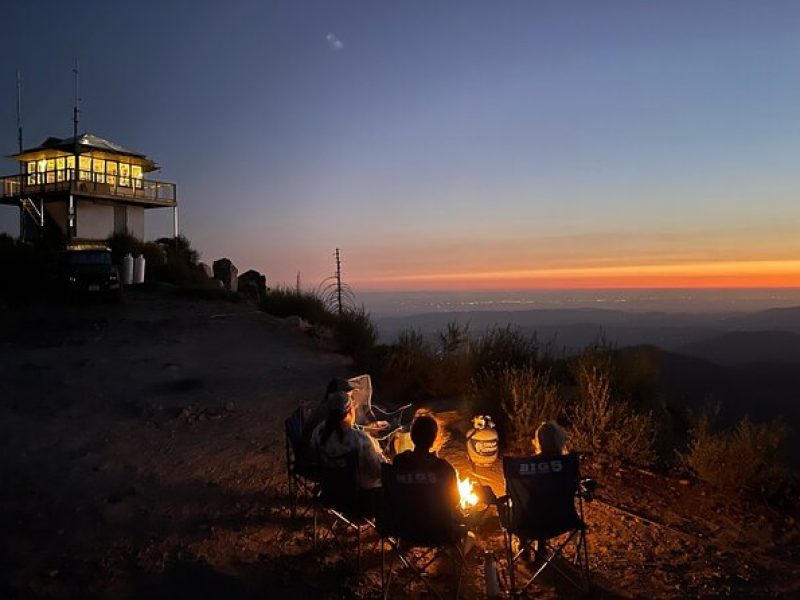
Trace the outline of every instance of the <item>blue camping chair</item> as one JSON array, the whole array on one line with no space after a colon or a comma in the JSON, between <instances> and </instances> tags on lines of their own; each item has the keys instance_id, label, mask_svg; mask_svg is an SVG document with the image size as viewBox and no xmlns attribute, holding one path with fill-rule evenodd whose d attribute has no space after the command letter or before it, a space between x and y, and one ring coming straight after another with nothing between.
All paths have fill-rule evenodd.
<instances>
[{"instance_id":1,"label":"blue camping chair","mask_svg":"<svg viewBox=\"0 0 800 600\"><path fill-rule=\"evenodd\" d=\"M423 575L439 559L449 556L455 572L455 598L459 596L462 576L466 566L462 543L467 533L466 527L457 523L450 498L450 487L454 482L438 478L436 473L402 470L391 464L383 464L382 469L382 501L377 527L381 537L381 581L383 598L388 598L393 570L394 559L397 558L410 574L409 580L420 579L432 594L441 599L443 595ZM422 556L415 556L413 549L422 549ZM390 551L389 565L386 560L387 545Z\"/></svg>"},{"instance_id":2,"label":"blue camping chair","mask_svg":"<svg viewBox=\"0 0 800 600\"><path fill-rule=\"evenodd\" d=\"M312 462L308 458L307 453L303 446L303 434L305 419L304 409L301 405L284 421L286 465L291 518L296 519L299 501L303 499L310 501L313 497L316 476Z\"/></svg>"},{"instance_id":3,"label":"blue camping chair","mask_svg":"<svg viewBox=\"0 0 800 600\"><path fill-rule=\"evenodd\" d=\"M359 574L361 569L362 545L364 534L375 527L374 519L362 493L358 486L358 451L353 451L337 456L332 456L320 451L318 465L319 486L313 502L314 509L313 528L313 548L317 550L321 541L328 540L335 542L346 556L351 553L347 540L348 534L355 534L356 542L356 569Z\"/></svg>"},{"instance_id":4,"label":"blue camping chair","mask_svg":"<svg viewBox=\"0 0 800 600\"><path fill-rule=\"evenodd\" d=\"M503 469L506 486L506 495L498 499L498 508L503 529L510 590L512 595L523 592L550 566L583 592L588 592L590 585L586 526L583 513L583 502L592 500L595 482L589 479L581 479L579 469L579 457L576 453L558 456L503 457ZM515 565L522 556L531 552L533 541L544 542L545 547L537 549L542 562L525 583L517 589ZM513 536L519 540L518 550L513 549ZM571 557L566 556L568 546L574 548ZM569 558L565 564L556 560L562 558Z\"/></svg>"}]
</instances>

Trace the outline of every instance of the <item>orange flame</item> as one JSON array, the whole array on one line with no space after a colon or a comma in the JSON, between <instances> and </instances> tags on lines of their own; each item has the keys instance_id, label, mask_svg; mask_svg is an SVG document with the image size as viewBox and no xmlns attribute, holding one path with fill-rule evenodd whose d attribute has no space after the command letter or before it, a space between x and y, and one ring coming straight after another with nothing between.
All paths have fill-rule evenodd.
<instances>
[{"instance_id":1,"label":"orange flame","mask_svg":"<svg viewBox=\"0 0 800 600\"><path fill-rule=\"evenodd\" d=\"M457 476L458 489L460 497L460 503L462 510L477 505L479 499L474 489L474 484L467 476L463 479Z\"/></svg>"}]
</instances>

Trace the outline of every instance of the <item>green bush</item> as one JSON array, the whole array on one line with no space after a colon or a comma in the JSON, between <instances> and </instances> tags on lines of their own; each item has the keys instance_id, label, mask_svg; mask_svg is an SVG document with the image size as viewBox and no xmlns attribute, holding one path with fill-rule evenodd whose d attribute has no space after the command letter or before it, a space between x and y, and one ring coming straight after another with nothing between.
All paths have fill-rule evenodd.
<instances>
[{"instance_id":1,"label":"green bush","mask_svg":"<svg viewBox=\"0 0 800 600\"><path fill-rule=\"evenodd\" d=\"M353 358L358 365L365 366L371 366L371 360L377 338L377 331L368 314L363 307L359 309L347 309L338 314L334 314L333 328L334 341L339 349Z\"/></svg>"},{"instance_id":2,"label":"green bush","mask_svg":"<svg viewBox=\"0 0 800 600\"><path fill-rule=\"evenodd\" d=\"M445 397L462 396L468 393L470 384L474 374L474 359L472 351L472 343L468 325L460 325L454 322L449 322L444 331L439 332L436 339L437 344L431 358L433 362L427 369L429 373L428 384L428 392L435 397Z\"/></svg>"},{"instance_id":3,"label":"green bush","mask_svg":"<svg viewBox=\"0 0 800 600\"><path fill-rule=\"evenodd\" d=\"M154 242L144 242L127 233L117 233L108 238L107 242L112 251L112 256L115 263L120 263L126 254L141 255L146 259L146 281L170 283L182 287L213 289L218 285L204 273L198 264L199 254L192 246L188 238L182 235L177 238L162 238Z\"/></svg>"},{"instance_id":4,"label":"green bush","mask_svg":"<svg viewBox=\"0 0 800 600\"><path fill-rule=\"evenodd\" d=\"M377 331L369 315L364 309L346 309L340 313L331 311L320 296L313 292L306 292L288 288L275 288L267 291L266 297L259 305L261 310L278 317L298 316L315 326L316 331L320 328L331 331L333 341L340 350L352 357L361 366L374 366L376 363L374 355L377 338Z\"/></svg>"},{"instance_id":5,"label":"green bush","mask_svg":"<svg viewBox=\"0 0 800 600\"><path fill-rule=\"evenodd\" d=\"M472 350L475 372L497 371L512 367L526 367L536 364L540 359L540 348L536 337L523 334L519 329L510 325L503 327L495 327L482 334L472 346Z\"/></svg>"},{"instance_id":6,"label":"green bush","mask_svg":"<svg viewBox=\"0 0 800 600\"><path fill-rule=\"evenodd\" d=\"M779 420L757 424L744 417L734 428L713 432L711 426L711 416L704 412L691 429L691 438L688 449L682 456L684 464L700 478L723 490L750 493L759 492L769 495L785 483L788 472L784 458L784 449L789 431L785 424Z\"/></svg>"},{"instance_id":7,"label":"green bush","mask_svg":"<svg viewBox=\"0 0 800 600\"><path fill-rule=\"evenodd\" d=\"M106 241L112 253L112 259L115 264L120 264L125 255L129 254L133 257L142 253L143 241L130 234L126 232L122 233L116 233L109 237ZM148 270L150 267L150 262L148 259L147 264Z\"/></svg>"},{"instance_id":8,"label":"green bush","mask_svg":"<svg viewBox=\"0 0 800 600\"><path fill-rule=\"evenodd\" d=\"M277 317L285 318L291 316L297 316L315 325L322 326L331 326L335 317L327 308L325 304L319 296L312 292L305 292L287 288L275 288L267 291L266 297L259 305L261 310Z\"/></svg>"},{"instance_id":9,"label":"green bush","mask_svg":"<svg viewBox=\"0 0 800 600\"><path fill-rule=\"evenodd\" d=\"M430 396L430 382L437 365L437 361L434 351L421 333L414 330L406 330L399 333L395 342L389 346L384 355L384 360L381 371L381 378L392 394L416 401Z\"/></svg>"}]
</instances>

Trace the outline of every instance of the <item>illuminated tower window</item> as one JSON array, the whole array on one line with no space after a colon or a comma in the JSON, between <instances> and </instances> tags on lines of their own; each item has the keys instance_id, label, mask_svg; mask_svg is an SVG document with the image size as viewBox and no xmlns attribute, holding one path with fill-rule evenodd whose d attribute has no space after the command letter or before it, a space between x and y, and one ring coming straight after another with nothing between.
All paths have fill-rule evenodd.
<instances>
[{"instance_id":1,"label":"illuminated tower window","mask_svg":"<svg viewBox=\"0 0 800 600\"><path fill-rule=\"evenodd\" d=\"M119 163L119 186L130 187L130 178L129 180L130 172L130 165L127 163Z\"/></svg>"},{"instance_id":2,"label":"illuminated tower window","mask_svg":"<svg viewBox=\"0 0 800 600\"><path fill-rule=\"evenodd\" d=\"M105 161L101 159L93 159L92 166L94 181L98 183L105 183Z\"/></svg>"},{"instance_id":3,"label":"illuminated tower window","mask_svg":"<svg viewBox=\"0 0 800 600\"><path fill-rule=\"evenodd\" d=\"M65 166L66 162L64 157L59 157L55 159L56 177L56 181L61 182L65 180Z\"/></svg>"},{"instance_id":4,"label":"illuminated tower window","mask_svg":"<svg viewBox=\"0 0 800 600\"><path fill-rule=\"evenodd\" d=\"M133 187L140 189L142 188L143 176L142 167L139 165L131 165L131 175Z\"/></svg>"},{"instance_id":5,"label":"illuminated tower window","mask_svg":"<svg viewBox=\"0 0 800 600\"><path fill-rule=\"evenodd\" d=\"M79 180L84 181L91 181L92 177L91 168L91 158L87 156L79 156Z\"/></svg>"},{"instance_id":6,"label":"illuminated tower window","mask_svg":"<svg viewBox=\"0 0 800 600\"><path fill-rule=\"evenodd\" d=\"M112 186L116 186L117 182L117 161L106 161L106 177L107 183Z\"/></svg>"}]
</instances>

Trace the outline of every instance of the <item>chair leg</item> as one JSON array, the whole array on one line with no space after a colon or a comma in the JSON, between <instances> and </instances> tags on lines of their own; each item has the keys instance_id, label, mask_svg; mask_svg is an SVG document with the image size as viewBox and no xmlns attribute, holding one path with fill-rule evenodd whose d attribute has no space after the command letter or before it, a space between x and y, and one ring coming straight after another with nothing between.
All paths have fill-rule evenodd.
<instances>
[{"instance_id":1,"label":"chair leg","mask_svg":"<svg viewBox=\"0 0 800 600\"><path fill-rule=\"evenodd\" d=\"M296 520L297 512L298 492L296 488L296 484L293 477L290 472L288 480L288 488L290 500L290 516L292 520Z\"/></svg>"},{"instance_id":2,"label":"chair leg","mask_svg":"<svg viewBox=\"0 0 800 600\"><path fill-rule=\"evenodd\" d=\"M382 567L385 571L385 578L383 578L383 587L382 594L383 600L388 600L389 596L389 591L391 583L391 578L393 570L394 557L395 555L391 545L392 543L388 537L387 542L390 546L390 550L388 568L385 564L385 545L382 543Z\"/></svg>"},{"instance_id":3,"label":"chair leg","mask_svg":"<svg viewBox=\"0 0 800 600\"><path fill-rule=\"evenodd\" d=\"M357 526L356 530L357 542L357 563L356 568L357 574L360 578L361 572L362 545L361 527Z\"/></svg>"},{"instance_id":4,"label":"chair leg","mask_svg":"<svg viewBox=\"0 0 800 600\"><path fill-rule=\"evenodd\" d=\"M460 597L462 578L465 568L466 557L459 548L456 548L453 556L453 566L456 573L456 584L455 599L458 600Z\"/></svg>"},{"instance_id":5,"label":"chair leg","mask_svg":"<svg viewBox=\"0 0 800 600\"><path fill-rule=\"evenodd\" d=\"M313 508L313 544L312 546L314 551L316 551L318 544L318 511L316 503Z\"/></svg>"},{"instance_id":6,"label":"chair leg","mask_svg":"<svg viewBox=\"0 0 800 600\"><path fill-rule=\"evenodd\" d=\"M582 550L582 566L584 590L587 594L590 591L591 587L588 552L588 543L586 533L584 530L581 534L581 538L579 546L579 551Z\"/></svg>"},{"instance_id":7,"label":"chair leg","mask_svg":"<svg viewBox=\"0 0 800 600\"><path fill-rule=\"evenodd\" d=\"M504 533L506 549L507 567L509 572L510 594L513 597L516 593L515 569L514 562L514 557L512 539L512 535L507 531Z\"/></svg>"},{"instance_id":8,"label":"chair leg","mask_svg":"<svg viewBox=\"0 0 800 600\"><path fill-rule=\"evenodd\" d=\"M381 550L381 592L382 598L386 598L385 593L386 587L385 583L386 573L385 574L386 569L385 548L385 542L383 537L380 538Z\"/></svg>"}]
</instances>

